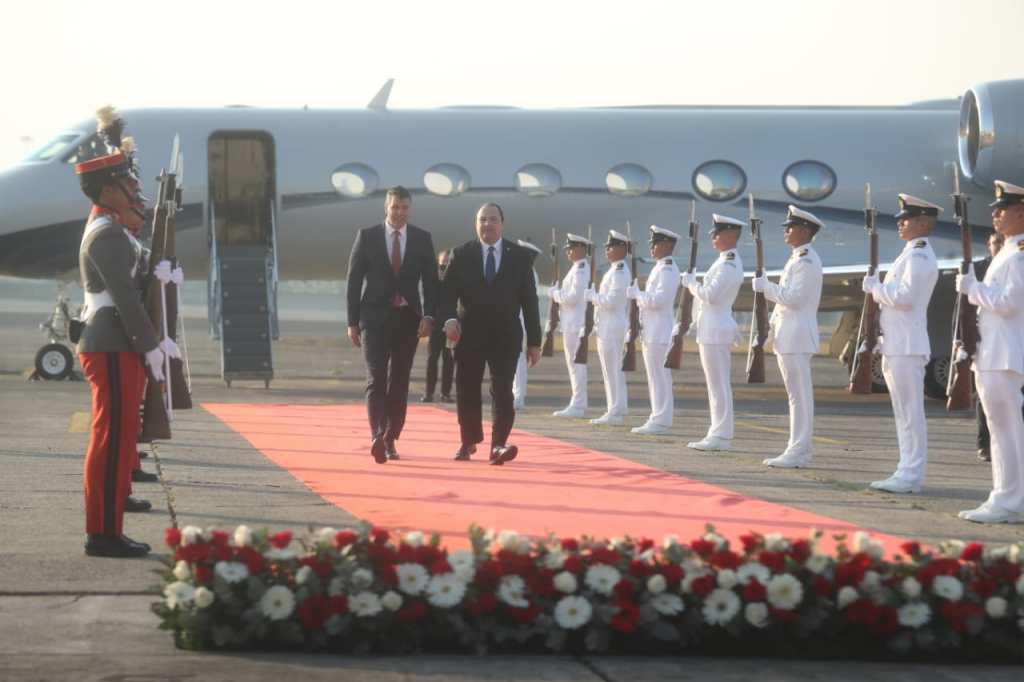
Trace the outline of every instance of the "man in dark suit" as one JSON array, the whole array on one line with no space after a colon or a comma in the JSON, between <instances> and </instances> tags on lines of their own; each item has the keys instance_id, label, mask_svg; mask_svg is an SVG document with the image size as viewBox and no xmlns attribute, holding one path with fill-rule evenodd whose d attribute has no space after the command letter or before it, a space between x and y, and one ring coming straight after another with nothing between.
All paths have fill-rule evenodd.
<instances>
[{"instance_id":1,"label":"man in dark suit","mask_svg":"<svg viewBox=\"0 0 1024 682\"><path fill-rule=\"evenodd\" d=\"M455 460L468 460L475 451L477 443L483 442L481 392L485 364L489 369L491 378L492 422L490 461L491 465L501 465L514 459L518 453L517 446L506 443L515 418L512 386L525 327L528 361L532 368L539 361L541 341L537 294L532 268L532 253L514 242L502 238L504 216L498 204L488 203L479 208L476 218L477 238L455 249L442 285L439 310L448 339L455 343L457 407L462 444L455 456ZM463 312L460 320L455 313L460 304Z\"/></svg>"},{"instance_id":2,"label":"man in dark suit","mask_svg":"<svg viewBox=\"0 0 1024 682\"><path fill-rule=\"evenodd\" d=\"M400 458L394 444L400 436L406 416L410 372L419 338L431 334L438 284L434 247L429 232L407 223L412 197L406 188L397 186L387 190L385 207L385 222L359 231L352 248L348 269L347 294L348 336L355 346L362 347L367 369L366 401L372 441L371 452L377 464ZM421 281L423 290L422 303L419 289Z\"/></svg>"}]
</instances>

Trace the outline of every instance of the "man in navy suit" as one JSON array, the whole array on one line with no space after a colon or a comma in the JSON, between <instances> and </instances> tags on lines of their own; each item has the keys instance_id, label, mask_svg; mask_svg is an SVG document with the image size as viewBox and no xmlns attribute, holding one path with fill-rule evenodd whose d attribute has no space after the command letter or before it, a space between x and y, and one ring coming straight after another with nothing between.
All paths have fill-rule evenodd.
<instances>
[{"instance_id":1,"label":"man in navy suit","mask_svg":"<svg viewBox=\"0 0 1024 682\"><path fill-rule=\"evenodd\" d=\"M348 336L355 346L362 347L367 369L366 401L372 441L371 453L378 464L399 458L394 442L399 439L406 417L410 373L419 338L431 333L438 286L438 275L434 248L430 233L407 222L412 199L405 187L397 186L387 190L384 223L360 230L353 245L349 262L347 286ZM423 300L419 297L422 282Z\"/></svg>"},{"instance_id":2,"label":"man in navy suit","mask_svg":"<svg viewBox=\"0 0 1024 682\"><path fill-rule=\"evenodd\" d=\"M501 465L517 457L518 449L507 442L515 417L512 387L525 330L529 366L535 366L540 357L541 335L536 288L532 267L533 253L513 241L502 238L504 215L498 204L488 203L479 208L476 218L477 237L454 250L441 290L439 310L447 338L455 344L457 405L461 442L455 460L468 460L483 439L481 393L485 365L489 368L491 379L492 419L490 465ZM463 313L460 319L455 312L460 303Z\"/></svg>"}]
</instances>

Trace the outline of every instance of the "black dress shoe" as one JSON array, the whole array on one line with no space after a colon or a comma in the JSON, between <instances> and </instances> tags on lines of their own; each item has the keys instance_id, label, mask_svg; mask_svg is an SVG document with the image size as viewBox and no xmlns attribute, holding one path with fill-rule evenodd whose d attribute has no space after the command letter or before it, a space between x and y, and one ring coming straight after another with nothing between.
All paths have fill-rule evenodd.
<instances>
[{"instance_id":1,"label":"black dress shoe","mask_svg":"<svg viewBox=\"0 0 1024 682\"><path fill-rule=\"evenodd\" d=\"M136 513L147 512L152 508L152 504L147 500L136 498L129 496L126 499L124 509L125 513Z\"/></svg>"},{"instance_id":2,"label":"black dress shoe","mask_svg":"<svg viewBox=\"0 0 1024 682\"><path fill-rule=\"evenodd\" d=\"M979 448L977 451L977 458L981 461L987 462L991 462L991 457L989 449L985 448Z\"/></svg>"},{"instance_id":3,"label":"black dress shoe","mask_svg":"<svg viewBox=\"0 0 1024 682\"><path fill-rule=\"evenodd\" d=\"M88 534L85 546L85 554L91 556L121 558L135 558L144 556L149 553L150 547L143 543L137 543L123 536L112 536L97 534Z\"/></svg>"},{"instance_id":4,"label":"black dress shoe","mask_svg":"<svg viewBox=\"0 0 1024 682\"><path fill-rule=\"evenodd\" d=\"M371 446L371 453L376 463L383 464L387 462L387 454L385 441L383 437L377 437L373 439Z\"/></svg>"},{"instance_id":5,"label":"black dress shoe","mask_svg":"<svg viewBox=\"0 0 1024 682\"><path fill-rule=\"evenodd\" d=\"M469 461L472 454L476 452L476 448L475 445L462 444L457 452L454 458L457 461Z\"/></svg>"},{"instance_id":6,"label":"black dress shoe","mask_svg":"<svg viewBox=\"0 0 1024 682\"><path fill-rule=\"evenodd\" d=\"M429 394L425 394L421 397L420 402L425 403L433 403L434 399L433 395L428 393Z\"/></svg>"},{"instance_id":7,"label":"black dress shoe","mask_svg":"<svg viewBox=\"0 0 1024 682\"><path fill-rule=\"evenodd\" d=\"M492 449L490 457L490 464L499 466L515 459L518 453L518 448L514 445L509 445L505 446L497 446Z\"/></svg>"},{"instance_id":8,"label":"black dress shoe","mask_svg":"<svg viewBox=\"0 0 1024 682\"><path fill-rule=\"evenodd\" d=\"M129 536L122 535L123 540L130 545L138 547L143 549L147 552L151 551L151 547L148 543L136 541L128 537Z\"/></svg>"},{"instance_id":9,"label":"black dress shoe","mask_svg":"<svg viewBox=\"0 0 1024 682\"><path fill-rule=\"evenodd\" d=\"M394 439L390 438L385 438L385 447L387 459L392 460L399 460L400 458L397 452L395 445Z\"/></svg>"},{"instance_id":10,"label":"black dress shoe","mask_svg":"<svg viewBox=\"0 0 1024 682\"><path fill-rule=\"evenodd\" d=\"M134 469L131 473L131 481L139 483L144 482L148 483L153 482L159 482L159 476L154 473L148 473L140 468L138 469Z\"/></svg>"},{"instance_id":11,"label":"black dress shoe","mask_svg":"<svg viewBox=\"0 0 1024 682\"><path fill-rule=\"evenodd\" d=\"M440 399L442 403L454 403L455 399L450 395L446 394L442 394Z\"/></svg>"}]
</instances>

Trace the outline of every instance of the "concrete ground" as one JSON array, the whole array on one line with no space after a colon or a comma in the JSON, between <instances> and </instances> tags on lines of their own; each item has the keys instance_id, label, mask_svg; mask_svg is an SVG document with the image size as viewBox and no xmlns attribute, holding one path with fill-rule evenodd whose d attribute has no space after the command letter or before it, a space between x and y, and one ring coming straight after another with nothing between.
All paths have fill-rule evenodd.
<instances>
[{"instance_id":1,"label":"concrete ground","mask_svg":"<svg viewBox=\"0 0 1024 682\"><path fill-rule=\"evenodd\" d=\"M27 382L23 375L42 339L35 329L41 315L0 309L0 553L0 680L99 680L272 679L299 674L307 679L400 680L675 680L696 678L735 679L865 679L1019 679L1019 668L705 659L426 656L404 657L349 657L282 655L207 655L178 652L147 608L158 592L157 559L125 561L84 557L81 473L89 409L88 385L78 382ZM980 504L991 485L990 467L974 458L974 415L950 415L941 404L929 403L929 472L924 493L907 497L866 492L867 482L890 475L897 461L895 428L887 395L850 397L845 391L845 371L831 358L815 358L816 440L813 467L794 471L766 470L760 461L784 448L787 429L786 399L774 359L769 356L767 384L752 387L744 384L742 355L734 358L737 435L732 453L702 454L685 448L685 442L701 438L707 427L706 393L696 354L688 353L676 378L676 412L673 433L664 437L636 437L625 427L597 428L579 420L563 421L549 415L568 400L562 357L546 359L531 376L527 409L516 418L519 427L600 450L670 472L722 485L735 491L928 542L950 538L996 542L1024 541L1024 526L977 526L956 520L956 511ZM240 523L278 528L314 525L351 526L359 520L318 497L199 407L176 416L174 440L157 448L181 524L230 527ZM259 383L236 382L229 390L219 378L219 348L206 334L203 320L189 319L188 337L195 402L337 403L362 400L362 357L347 345L340 323L285 319L275 350L275 379L268 391ZM154 512L127 517L129 535L161 547L163 530L169 523L167 499L156 484L136 485L136 493L155 502ZM642 371L630 376L631 426L643 422L647 404ZM597 360L590 358L591 417L604 403ZM411 396L421 393L425 347L417 355Z\"/></svg>"}]
</instances>

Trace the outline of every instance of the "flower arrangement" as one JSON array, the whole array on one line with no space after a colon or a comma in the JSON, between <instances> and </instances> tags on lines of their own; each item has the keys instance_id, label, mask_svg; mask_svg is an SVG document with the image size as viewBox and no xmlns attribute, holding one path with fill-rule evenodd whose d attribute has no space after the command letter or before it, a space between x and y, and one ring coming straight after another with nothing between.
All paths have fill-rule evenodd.
<instances>
[{"instance_id":1,"label":"flower arrangement","mask_svg":"<svg viewBox=\"0 0 1024 682\"><path fill-rule=\"evenodd\" d=\"M932 552L913 541L902 545L903 554L886 561L882 546L865 533L838 537L835 553L818 552L819 532L804 540L750 533L736 549L712 528L687 544L669 536L659 547L651 539L528 538L509 531L496 532L470 527L471 548L449 551L419 531L395 537L388 531L367 526L358 531L324 528L297 539L289 530L272 534L239 526L232 535L219 530L167 529L166 541L173 553L164 572L163 599L151 607L179 646L190 649L289 648L338 651L503 650L811 656L818 657L944 658L1024 661L1024 584L1020 544L997 547L948 541Z\"/></svg>"}]
</instances>

